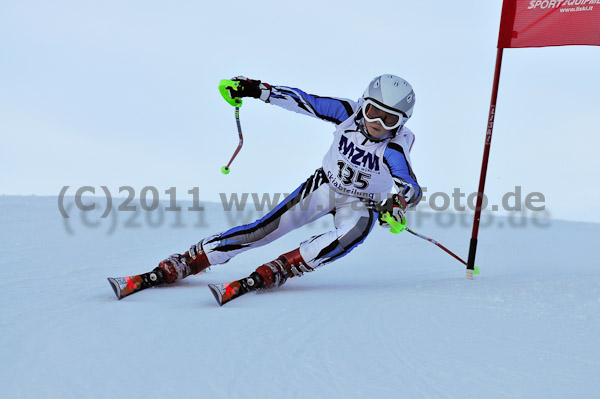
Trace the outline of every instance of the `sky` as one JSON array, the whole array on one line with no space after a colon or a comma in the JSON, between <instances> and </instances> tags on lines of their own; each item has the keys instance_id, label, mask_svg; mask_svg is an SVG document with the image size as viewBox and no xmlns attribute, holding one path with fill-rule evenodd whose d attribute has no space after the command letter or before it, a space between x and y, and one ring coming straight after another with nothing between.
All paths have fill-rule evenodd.
<instances>
[{"instance_id":1,"label":"sky","mask_svg":"<svg viewBox=\"0 0 600 399\"><path fill-rule=\"evenodd\" d=\"M343 1L319 2L310 0L299 3L268 1L213 3L198 2L112 1L1 2L0 10L0 195L57 195L65 185L71 195L81 186L107 186L114 196L126 197L119 187L132 186L138 196L145 186L154 186L166 201L165 190L176 186L178 199L189 199L188 191L197 187L201 200L219 201L219 193L290 193L318 167L332 140L333 125L250 99L245 101L240 113L245 142L227 177L220 173L238 144L233 108L220 98L217 88L220 79L243 75L273 84L292 86L313 94L358 99L372 77L388 72L401 76L413 84L417 104L408 126L417 136L411 155L414 172L428 193L440 192L449 195L457 188L467 195L477 190L495 61L501 1ZM499 204L503 196L519 186L524 197L533 192L543 193L548 217L570 220L600 222L597 148L600 143L597 124L600 48L587 45L549 48L505 50L486 191L491 203Z\"/></svg>"}]
</instances>

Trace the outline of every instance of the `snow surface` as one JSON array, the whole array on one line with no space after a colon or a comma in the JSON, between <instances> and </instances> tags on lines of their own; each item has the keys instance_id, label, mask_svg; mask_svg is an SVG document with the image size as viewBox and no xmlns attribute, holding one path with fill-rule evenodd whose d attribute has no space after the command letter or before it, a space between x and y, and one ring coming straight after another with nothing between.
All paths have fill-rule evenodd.
<instances>
[{"instance_id":1,"label":"snow surface","mask_svg":"<svg viewBox=\"0 0 600 399\"><path fill-rule=\"evenodd\" d=\"M515 228L515 220L496 217L481 231L477 262L483 272L473 281L465 281L463 266L428 242L405 233L397 237L376 226L372 235L350 255L301 278L294 278L279 289L245 296L219 308L206 285L245 277L260 264L296 247L301 240L331 227L331 220L320 220L265 247L246 252L225 265L213 267L208 273L187 279L176 285L149 289L118 302L105 278L147 272L172 252L182 252L205 235L259 216L259 212L224 213L218 204L207 205L205 212L111 213L107 219L98 219L102 209L84 215L69 204L71 219L61 218L55 197L0 197L0 263L3 273L0 282L0 398L89 397L163 398L168 397L277 398L281 397L350 398L396 397L420 398L593 398L600 391L600 272L598 258L599 225L551 220L538 227L528 218ZM455 215L411 214L414 230L431 236L465 257L468 247L471 221L450 223ZM176 216L185 227L173 227Z\"/></svg>"}]
</instances>

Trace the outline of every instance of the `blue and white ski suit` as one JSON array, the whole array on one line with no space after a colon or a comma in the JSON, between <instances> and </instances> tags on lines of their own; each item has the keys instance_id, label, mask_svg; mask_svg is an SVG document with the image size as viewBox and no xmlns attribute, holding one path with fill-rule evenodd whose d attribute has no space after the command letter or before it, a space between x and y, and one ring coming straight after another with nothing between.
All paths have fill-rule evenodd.
<instances>
[{"instance_id":1,"label":"blue and white ski suit","mask_svg":"<svg viewBox=\"0 0 600 399\"><path fill-rule=\"evenodd\" d=\"M270 95L265 101L289 110L321 119L337 125L333 135L333 142L323 160L322 166L274 209L262 218L252 223L236 227L203 240L202 246L211 264L220 264L251 248L264 245L286 234L327 214L333 214L335 229L310 238L300 244L300 252L307 265L315 268L341 258L365 240L378 218L378 213L367 204L384 200L391 193L397 192L404 196L409 208L415 206L421 199L421 189L412 170L409 153L415 139L413 133L405 126L392 138L377 142L369 140L360 130L364 128L361 110L362 97L357 102L347 99L310 95L298 89L284 86L272 86Z\"/></svg>"}]
</instances>

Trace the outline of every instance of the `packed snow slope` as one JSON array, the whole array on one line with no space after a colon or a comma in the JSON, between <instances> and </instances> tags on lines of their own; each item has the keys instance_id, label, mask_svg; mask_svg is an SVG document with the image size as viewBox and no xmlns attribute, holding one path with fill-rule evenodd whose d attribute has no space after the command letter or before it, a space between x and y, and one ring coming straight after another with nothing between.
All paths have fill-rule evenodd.
<instances>
[{"instance_id":1,"label":"packed snow slope","mask_svg":"<svg viewBox=\"0 0 600 399\"><path fill-rule=\"evenodd\" d=\"M473 281L465 281L464 267L432 244L406 233L396 236L377 226L371 236L348 256L271 291L247 295L219 308L206 285L243 278L260 265L296 247L300 241L332 227L328 216L267 246L244 253L227 264L168 287L149 289L118 301L105 278L147 272L170 253L183 251L203 237L242 222L250 222L263 212L224 212L220 204L206 205L204 212L144 212L113 212L101 219L102 207L86 213L76 210L72 198L65 201L69 219L60 216L57 197L4 197L0 197L0 359L0 398L94 398L113 397L136 398L194 397L229 398L592 398L600 392L600 263L598 259L599 224L488 217L481 231L477 261L482 273ZM417 231L430 236L466 257L470 232L470 219L448 214L412 213L408 222Z\"/></svg>"}]
</instances>

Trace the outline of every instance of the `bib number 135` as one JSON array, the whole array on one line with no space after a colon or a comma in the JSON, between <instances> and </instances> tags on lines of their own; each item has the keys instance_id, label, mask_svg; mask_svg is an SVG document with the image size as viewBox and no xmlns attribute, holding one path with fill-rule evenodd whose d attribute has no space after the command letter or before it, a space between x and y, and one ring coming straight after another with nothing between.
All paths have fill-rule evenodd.
<instances>
[{"instance_id":1,"label":"bib number 135","mask_svg":"<svg viewBox=\"0 0 600 399\"><path fill-rule=\"evenodd\" d=\"M363 172L358 172L353 168L347 164L343 161L337 161L338 171L338 176L341 180L343 184L348 186L352 185L358 189L364 189L368 187L369 183L368 179L372 176L371 175Z\"/></svg>"}]
</instances>

